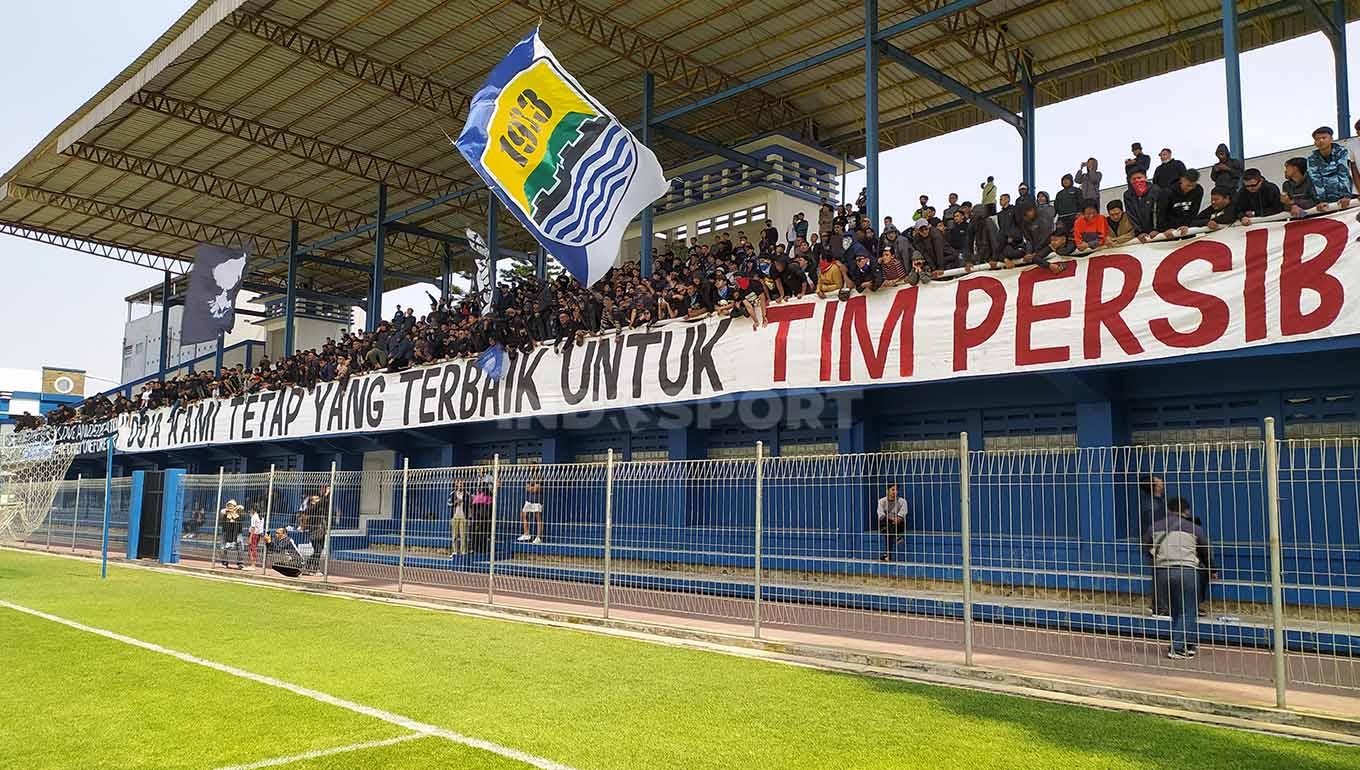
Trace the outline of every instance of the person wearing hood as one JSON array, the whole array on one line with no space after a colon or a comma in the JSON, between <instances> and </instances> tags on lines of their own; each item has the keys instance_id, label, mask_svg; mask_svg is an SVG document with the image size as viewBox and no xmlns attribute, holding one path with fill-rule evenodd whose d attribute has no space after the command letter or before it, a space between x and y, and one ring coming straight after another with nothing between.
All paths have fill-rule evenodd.
<instances>
[{"instance_id":1,"label":"person wearing hood","mask_svg":"<svg viewBox=\"0 0 1360 770\"><path fill-rule=\"evenodd\" d=\"M1281 188L1281 204L1288 206L1292 217L1297 217L1317 205L1318 195L1307 172L1307 159L1300 157L1295 157L1287 160L1284 165L1285 179Z\"/></svg>"},{"instance_id":2,"label":"person wearing hood","mask_svg":"<svg viewBox=\"0 0 1360 770\"><path fill-rule=\"evenodd\" d=\"M1153 175L1152 182L1164 190L1171 190L1186 170L1186 166L1181 161L1174 158L1172 152L1169 148L1163 148L1159 154L1160 163Z\"/></svg>"},{"instance_id":3,"label":"person wearing hood","mask_svg":"<svg viewBox=\"0 0 1360 770\"><path fill-rule=\"evenodd\" d=\"M1100 202L1100 186L1104 175L1098 169L1098 161L1093 157L1087 159L1079 168L1074 178L1075 183L1080 186L1080 194L1083 200L1095 200L1098 207Z\"/></svg>"},{"instance_id":4,"label":"person wearing hood","mask_svg":"<svg viewBox=\"0 0 1360 770\"><path fill-rule=\"evenodd\" d=\"M1072 224L1082 211L1084 199L1080 188L1076 187L1074 177L1069 174L1061 178L1061 189L1053 199L1053 206L1058 222L1070 228Z\"/></svg>"},{"instance_id":5,"label":"person wearing hood","mask_svg":"<svg viewBox=\"0 0 1360 770\"><path fill-rule=\"evenodd\" d=\"M1032 202L1016 205L1006 221L1006 226L1004 230L1001 256L1007 268L1013 268L1018 263L1026 261L1033 256L1038 246L1036 221L1038 216L1036 205Z\"/></svg>"},{"instance_id":6,"label":"person wearing hood","mask_svg":"<svg viewBox=\"0 0 1360 770\"><path fill-rule=\"evenodd\" d=\"M1233 203L1242 225L1250 225L1253 218L1271 216L1283 212L1285 207L1282 202L1280 188L1266 180L1258 169L1250 168L1245 171L1243 177L1243 187L1238 191Z\"/></svg>"},{"instance_id":7,"label":"person wearing hood","mask_svg":"<svg viewBox=\"0 0 1360 770\"><path fill-rule=\"evenodd\" d=\"M1244 168L1243 160L1232 158L1226 144L1220 143L1216 149L1215 154L1218 162L1212 167L1211 176L1215 187L1226 187L1234 191L1239 187Z\"/></svg>"},{"instance_id":8,"label":"person wearing hood","mask_svg":"<svg viewBox=\"0 0 1360 770\"><path fill-rule=\"evenodd\" d=\"M1029 185L1025 182L1021 182L1017 187L1017 194L1014 200L1014 205L1019 205L1026 202L1037 205L1037 201L1031 190Z\"/></svg>"},{"instance_id":9,"label":"person wearing hood","mask_svg":"<svg viewBox=\"0 0 1360 770\"><path fill-rule=\"evenodd\" d=\"M1125 160L1124 165L1127 179L1131 181L1133 175L1140 172L1146 175L1150 168L1150 157L1144 153L1141 143L1135 141L1131 146L1131 157Z\"/></svg>"},{"instance_id":10,"label":"person wearing hood","mask_svg":"<svg viewBox=\"0 0 1360 770\"><path fill-rule=\"evenodd\" d=\"M1318 195L1319 204L1327 204L1338 203L1340 208L1347 208L1354 193L1351 184L1349 152L1343 145L1333 142L1333 132L1330 127L1325 126L1317 128L1313 134L1315 149L1307 159L1308 174Z\"/></svg>"},{"instance_id":11,"label":"person wearing hood","mask_svg":"<svg viewBox=\"0 0 1360 770\"><path fill-rule=\"evenodd\" d=\"M1133 228L1139 240L1143 243L1154 234L1160 231L1164 212L1164 191L1152 184L1143 171L1135 171L1130 179L1128 188L1123 195L1125 214L1131 221Z\"/></svg>"},{"instance_id":12,"label":"person wearing hood","mask_svg":"<svg viewBox=\"0 0 1360 770\"><path fill-rule=\"evenodd\" d=\"M975 206L972 212L969 235L969 247L965 253L969 266L976 264L997 265L1001 259L1001 236L995 220L990 215L989 206Z\"/></svg>"},{"instance_id":13,"label":"person wearing hood","mask_svg":"<svg viewBox=\"0 0 1360 770\"><path fill-rule=\"evenodd\" d=\"M958 254L948 243L939 228L932 226L928 220L918 218L913 225L913 247L919 259L923 259L926 267L933 277L940 277L939 272L961 266L961 261Z\"/></svg>"},{"instance_id":14,"label":"person wearing hood","mask_svg":"<svg viewBox=\"0 0 1360 770\"><path fill-rule=\"evenodd\" d=\"M897 229L893 228L892 230L886 231L882 240L880 249L889 249L899 259L905 264L909 262L909 257L910 247L907 238L901 235Z\"/></svg>"},{"instance_id":15,"label":"person wearing hood","mask_svg":"<svg viewBox=\"0 0 1360 770\"><path fill-rule=\"evenodd\" d=\"M1210 195L1210 205L1200 212L1191 225L1197 227L1206 227L1210 230L1215 230L1234 224L1237 218L1235 209L1233 205L1234 191L1226 186L1214 187Z\"/></svg>"},{"instance_id":16,"label":"person wearing hood","mask_svg":"<svg viewBox=\"0 0 1360 770\"><path fill-rule=\"evenodd\" d=\"M1170 238L1177 235L1184 236L1197 217L1202 205L1203 190L1199 183L1200 173L1195 169L1185 169L1175 181L1174 186L1170 188L1165 197L1165 210L1162 223L1162 230L1164 237Z\"/></svg>"},{"instance_id":17,"label":"person wearing hood","mask_svg":"<svg viewBox=\"0 0 1360 770\"><path fill-rule=\"evenodd\" d=\"M1035 201L1036 215L1036 242L1041 244L1046 242L1048 234L1052 232L1055 226L1055 218L1056 214L1054 206L1050 204L1050 199L1047 191L1040 191Z\"/></svg>"}]
</instances>

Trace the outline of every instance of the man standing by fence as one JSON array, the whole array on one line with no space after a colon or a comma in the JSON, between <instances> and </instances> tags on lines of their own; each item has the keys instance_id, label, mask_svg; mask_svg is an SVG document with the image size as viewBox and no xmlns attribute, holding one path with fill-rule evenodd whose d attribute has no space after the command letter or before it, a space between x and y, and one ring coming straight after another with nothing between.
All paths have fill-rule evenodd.
<instances>
[{"instance_id":1,"label":"man standing by fence","mask_svg":"<svg viewBox=\"0 0 1360 770\"><path fill-rule=\"evenodd\" d=\"M1209 564L1209 545L1203 530L1190 519L1190 507L1179 499L1168 505L1169 510L1149 528L1146 539L1150 544L1154 570L1153 589L1168 607L1171 617L1171 641L1167 657L1174 659L1186 659L1196 657L1198 642L1199 568Z\"/></svg>"}]
</instances>

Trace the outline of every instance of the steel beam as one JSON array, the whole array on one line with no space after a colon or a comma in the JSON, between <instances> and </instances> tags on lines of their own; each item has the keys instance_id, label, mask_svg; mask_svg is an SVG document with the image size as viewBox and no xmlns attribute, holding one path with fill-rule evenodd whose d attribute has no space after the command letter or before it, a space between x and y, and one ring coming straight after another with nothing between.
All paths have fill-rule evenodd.
<instances>
[{"instance_id":1,"label":"steel beam","mask_svg":"<svg viewBox=\"0 0 1360 770\"><path fill-rule=\"evenodd\" d=\"M0 220L0 234L7 235L120 262L162 271L184 273L192 263L186 256L164 252L142 250L112 241L73 235L27 224Z\"/></svg>"},{"instance_id":2,"label":"steel beam","mask_svg":"<svg viewBox=\"0 0 1360 770\"><path fill-rule=\"evenodd\" d=\"M1332 41L1334 60L1336 102L1338 117L1337 129L1339 137L1343 139L1348 138L1352 135L1349 95L1348 59L1346 31L1346 0L1332 0L1332 23L1336 30L1336 34Z\"/></svg>"},{"instance_id":3,"label":"steel beam","mask_svg":"<svg viewBox=\"0 0 1360 770\"><path fill-rule=\"evenodd\" d=\"M447 298L449 295L452 267L452 262L451 245L443 242L441 250L441 272L439 284L441 298Z\"/></svg>"},{"instance_id":4,"label":"steel beam","mask_svg":"<svg viewBox=\"0 0 1360 770\"><path fill-rule=\"evenodd\" d=\"M879 212L879 120L878 97L879 51L875 38L878 33L878 9L877 0L864 0L864 16L865 32L864 36L865 78L864 86L866 95L865 106L866 199L868 220L876 233L880 227Z\"/></svg>"},{"instance_id":5,"label":"steel beam","mask_svg":"<svg viewBox=\"0 0 1360 770\"><path fill-rule=\"evenodd\" d=\"M668 110L654 117L654 123L667 123L692 112L708 107L737 95L761 88L780 79L803 72L835 59L865 50L865 38L860 38L757 77L746 82L733 84L687 105ZM881 42L909 31L937 22L981 4L988 0L953 0L933 10L878 30L872 38L873 42Z\"/></svg>"},{"instance_id":6,"label":"steel beam","mask_svg":"<svg viewBox=\"0 0 1360 770\"><path fill-rule=\"evenodd\" d=\"M470 103L470 97L455 88L436 79L410 72L399 65L381 61L371 56L246 10L238 9L225 19L222 23L293 52L316 63L347 75L356 80L375 87L439 116L453 118L464 115Z\"/></svg>"},{"instance_id":7,"label":"steel beam","mask_svg":"<svg viewBox=\"0 0 1360 770\"><path fill-rule=\"evenodd\" d=\"M641 238L640 257L640 272L644 280L649 280L652 273L652 258L651 253L653 241L654 207L650 202L641 212L640 233ZM641 141L644 146L651 147L653 143L653 127L651 118L654 110L654 74L650 71L646 71L643 78L642 91L642 116Z\"/></svg>"},{"instance_id":8,"label":"steel beam","mask_svg":"<svg viewBox=\"0 0 1360 770\"><path fill-rule=\"evenodd\" d=\"M975 107L1023 131L1020 118L1014 113L992 100L974 91L966 85L889 42L878 43L881 53L913 74L930 82L961 99L965 103Z\"/></svg>"},{"instance_id":9,"label":"steel beam","mask_svg":"<svg viewBox=\"0 0 1360 770\"><path fill-rule=\"evenodd\" d=\"M489 273L491 285L491 299L494 304L498 299L498 258L499 254L498 239L498 206L499 202L494 192L488 190L486 194L487 202L487 224L486 243L488 247Z\"/></svg>"},{"instance_id":10,"label":"steel beam","mask_svg":"<svg viewBox=\"0 0 1360 770\"><path fill-rule=\"evenodd\" d=\"M299 253L296 260L300 263L308 263L321 265L337 269L364 273L371 276L372 265L338 259ZM404 271L385 268L384 276L415 282L425 283L431 281L430 277Z\"/></svg>"},{"instance_id":11,"label":"steel beam","mask_svg":"<svg viewBox=\"0 0 1360 770\"><path fill-rule=\"evenodd\" d=\"M1222 0L1223 16L1223 46L1225 66L1229 139L1230 151L1233 157L1240 160L1245 157L1242 120L1242 106L1240 64L1237 37L1238 19L1236 0Z\"/></svg>"},{"instance_id":12,"label":"steel beam","mask_svg":"<svg viewBox=\"0 0 1360 770\"><path fill-rule=\"evenodd\" d=\"M139 90L128 99L130 104L257 145L275 150L361 179L387 183L391 186L421 197L459 193L456 198L446 199L446 203L480 216L482 212L479 197L462 189L474 183L471 178L453 178L380 156L305 135L154 91Z\"/></svg>"},{"instance_id":13,"label":"steel beam","mask_svg":"<svg viewBox=\"0 0 1360 770\"><path fill-rule=\"evenodd\" d=\"M726 159L752 167L762 174L769 174L778 173L776 167L764 160L756 157L704 139L668 125L656 124L652 126L657 134L694 148L706 154L717 155Z\"/></svg>"},{"instance_id":14,"label":"steel beam","mask_svg":"<svg viewBox=\"0 0 1360 770\"><path fill-rule=\"evenodd\" d=\"M387 185L381 182L378 187L378 200L375 220L377 224L375 233L370 296L369 303L366 312L366 325L369 332L375 330L382 315L382 297L384 289L384 265L386 241L385 232L387 213Z\"/></svg>"},{"instance_id":15,"label":"steel beam","mask_svg":"<svg viewBox=\"0 0 1360 770\"><path fill-rule=\"evenodd\" d=\"M298 260L297 251L299 243L299 228L297 220L293 220L290 224L290 233L287 251L287 260L288 264L286 284L285 307L285 356L292 356L295 351L296 289Z\"/></svg>"},{"instance_id":16,"label":"steel beam","mask_svg":"<svg viewBox=\"0 0 1360 770\"><path fill-rule=\"evenodd\" d=\"M1021 133L1022 143L1022 178L1031 191L1037 191L1036 180L1036 155L1037 137L1035 121L1035 87L1032 74L1032 60L1025 58L1020 66L1019 81L1021 85L1022 119Z\"/></svg>"},{"instance_id":17,"label":"steel beam","mask_svg":"<svg viewBox=\"0 0 1360 770\"><path fill-rule=\"evenodd\" d=\"M212 174L77 141L68 148L65 154L99 165L183 189L207 195L289 219L295 219L331 231L347 231L362 225L366 214L239 182Z\"/></svg>"},{"instance_id":18,"label":"steel beam","mask_svg":"<svg viewBox=\"0 0 1360 770\"><path fill-rule=\"evenodd\" d=\"M547 263L547 251L540 243L535 256L535 276L540 280L546 279Z\"/></svg>"},{"instance_id":19,"label":"steel beam","mask_svg":"<svg viewBox=\"0 0 1360 770\"><path fill-rule=\"evenodd\" d=\"M157 381L164 383L166 371L168 367L169 349L169 302L171 290L171 273L167 270L162 273L160 336L158 371Z\"/></svg>"}]
</instances>

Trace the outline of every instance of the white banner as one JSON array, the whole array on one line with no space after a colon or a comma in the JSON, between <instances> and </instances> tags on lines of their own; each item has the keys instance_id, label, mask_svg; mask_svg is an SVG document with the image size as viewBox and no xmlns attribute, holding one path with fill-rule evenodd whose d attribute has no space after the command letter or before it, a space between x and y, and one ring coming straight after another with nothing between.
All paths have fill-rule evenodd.
<instances>
[{"instance_id":1,"label":"white banner","mask_svg":"<svg viewBox=\"0 0 1360 770\"><path fill-rule=\"evenodd\" d=\"M1360 228L1351 212L1290 222L1234 228L1188 241L1134 245L1064 262L1061 273L1041 268L977 273L954 280L854 296L846 301L812 299L770 306L767 327L753 331L748 319L715 319L589 339L583 346L558 354L543 346L514 357L504 379L489 383L469 360L461 360L403 372L355 377L342 388L338 383L203 402L184 409L163 409L119 418L118 449L129 452L396 429L702 400L716 396L791 388L855 387L1114 364L1360 333Z\"/></svg>"}]
</instances>

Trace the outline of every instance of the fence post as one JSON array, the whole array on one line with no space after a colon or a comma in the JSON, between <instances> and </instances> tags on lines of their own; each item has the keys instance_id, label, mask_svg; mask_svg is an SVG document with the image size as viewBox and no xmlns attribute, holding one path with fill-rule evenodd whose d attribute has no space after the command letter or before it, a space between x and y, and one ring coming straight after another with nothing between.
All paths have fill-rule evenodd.
<instances>
[{"instance_id":1,"label":"fence post","mask_svg":"<svg viewBox=\"0 0 1360 770\"><path fill-rule=\"evenodd\" d=\"M220 532L219 528L222 515L222 501L224 474L224 466L219 466L216 495L216 505L214 511L214 526L210 549L209 570L215 565L219 544L218 540ZM223 553L224 563L226 559L225 547Z\"/></svg>"},{"instance_id":2,"label":"fence post","mask_svg":"<svg viewBox=\"0 0 1360 770\"><path fill-rule=\"evenodd\" d=\"M77 491L75 505L73 512L73 519L71 545L71 551L75 552L77 543L77 534L79 514L80 483L82 476L78 473L77 482Z\"/></svg>"},{"instance_id":3,"label":"fence post","mask_svg":"<svg viewBox=\"0 0 1360 770\"><path fill-rule=\"evenodd\" d=\"M333 515L337 466L334 460L331 465L330 476L330 482L328 486L328 501L326 534L323 546L322 577L323 583L328 582L329 555L331 548L331 531L333 527Z\"/></svg>"},{"instance_id":4,"label":"fence post","mask_svg":"<svg viewBox=\"0 0 1360 770\"><path fill-rule=\"evenodd\" d=\"M960 514L962 577L964 647L965 665L973 666L973 621L971 575L971 513L969 447L967 432L962 432L959 439L960 483Z\"/></svg>"},{"instance_id":5,"label":"fence post","mask_svg":"<svg viewBox=\"0 0 1360 770\"><path fill-rule=\"evenodd\" d=\"M603 598L603 618L609 618L610 605L612 531L613 484L614 466L614 451L611 447L607 453L606 471L604 549Z\"/></svg>"},{"instance_id":6,"label":"fence post","mask_svg":"<svg viewBox=\"0 0 1360 770\"><path fill-rule=\"evenodd\" d=\"M101 555L101 580L107 578L107 568L109 533L111 513L111 495L113 464L115 449L115 436L109 436L106 446L104 496L104 502L102 514Z\"/></svg>"},{"instance_id":7,"label":"fence post","mask_svg":"<svg viewBox=\"0 0 1360 770\"><path fill-rule=\"evenodd\" d=\"M763 441L757 441L755 460L755 499L754 522L754 586L753 629L754 637L758 639L761 634L762 608L762 530L763 508Z\"/></svg>"},{"instance_id":8,"label":"fence post","mask_svg":"<svg viewBox=\"0 0 1360 770\"><path fill-rule=\"evenodd\" d=\"M266 506L264 525L264 532L260 540L261 548L260 552L261 558L261 575L267 574L268 539L270 535L270 522L272 511L272 498L275 476L275 465L271 463L268 479Z\"/></svg>"},{"instance_id":9,"label":"fence post","mask_svg":"<svg viewBox=\"0 0 1360 770\"><path fill-rule=\"evenodd\" d=\"M492 477L490 534L489 549L490 549L488 579L488 604L494 604L494 583L496 559L496 532L499 477L499 454L497 453L493 456Z\"/></svg>"},{"instance_id":10,"label":"fence post","mask_svg":"<svg viewBox=\"0 0 1360 770\"><path fill-rule=\"evenodd\" d=\"M1277 708L1285 709L1287 679L1283 596L1282 583L1282 558L1280 536L1279 484L1279 461L1274 418L1268 417L1264 421L1267 492L1267 504L1273 638L1272 642L1276 704Z\"/></svg>"},{"instance_id":11,"label":"fence post","mask_svg":"<svg viewBox=\"0 0 1360 770\"><path fill-rule=\"evenodd\" d=\"M409 457L403 457L401 512L401 520L399 526L398 584L397 589L399 593L403 591L404 583L404 569L408 506Z\"/></svg>"}]
</instances>

